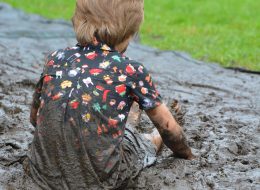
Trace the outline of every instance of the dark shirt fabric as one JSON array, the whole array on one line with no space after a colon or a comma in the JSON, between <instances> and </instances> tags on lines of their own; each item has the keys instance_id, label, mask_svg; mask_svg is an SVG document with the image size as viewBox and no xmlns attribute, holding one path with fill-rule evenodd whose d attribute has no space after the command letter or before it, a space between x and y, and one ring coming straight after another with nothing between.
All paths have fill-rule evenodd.
<instances>
[{"instance_id":1,"label":"dark shirt fabric","mask_svg":"<svg viewBox=\"0 0 260 190\"><path fill-rule=\"evenodd\" d=\"M115 181L120 174L120 170L122 159L127 160L128 154L123 146L126 122L133 101L136 101L141 109L146 110L153 108L161 104L161 98L156 90L150 74L143 65L126 57L117 51L101 43L94 44L83 46L78 45L74 47L56 51L50 54L47 58L42 75L38 83L34 96L33 107L39 107L37 118L37 124L32 145L29 153L29 157L32 168L31 172L37 173L37 178L45 184L44 187L48 187L52 189L83 189L92 185L97 187L106 186L115 187L116 182L109 181L110 178Z\"/></svg>"}]
</instances>

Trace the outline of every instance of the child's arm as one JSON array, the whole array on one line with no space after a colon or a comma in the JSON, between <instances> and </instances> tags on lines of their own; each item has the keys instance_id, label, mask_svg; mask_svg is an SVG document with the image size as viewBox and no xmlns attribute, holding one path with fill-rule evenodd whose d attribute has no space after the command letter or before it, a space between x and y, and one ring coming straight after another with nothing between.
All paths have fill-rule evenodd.
<instances>
[{"instance_id":1,"label":"child's arm","mask_svg":"<svg viewBox=\"0 0 260 190\"><path fill-rule=\"evenodd\" d=\"M185 135L182 129L177 123L173 117L171 113L166 106L166 105L162 104L161 105L156 107L157 108L150 109L146 111L147 114L158 130L166 146L172 150L176 156L181 158L188 159L190 160L195 158L195 157L192 153L190 148L187 143Z\"/></svg>"},{"instance_id":2,"label":"child's arm","mask_svg":"<svg viewBox=\"0 0 260 190\"><path fill-rule=\"evenodd\" d=\"M42 87L43 78L41 76L41 78L37 84L33 95L33 100L31 106L30 117L30 121L33 126L36 127L37 117L38 108L40 107L40 99Z\"/></svg>"},{"instance_id":3,"label":"child's arm","mask_svg":"<svg viewBox=\"0 0 260 190\"><path fill-rule=\"evenodd\" d=\"M38 108L34 108L32 105L30 113L30 122L35 128L36 126L37 116Z\"/></svg>"},{"instance_id":4,"label":"child's arm","mask_svg":"<svg viewBox=\"0 0 260 190\"><path fill-rule=\"evenodd\" d=\"M38 110L40 106L41 101L40 99L43 85L44 79L47 73L52 69L54 64L55 64L57 58L57 54L60 50L53 52L46 56L43 71L41 74L41 75L40 79L36 85L36 87L33 96L33 100L31 105L30 120L31 124L35 127L36 127L37 120L37 116Z\"/></svg>"}]
</instances>

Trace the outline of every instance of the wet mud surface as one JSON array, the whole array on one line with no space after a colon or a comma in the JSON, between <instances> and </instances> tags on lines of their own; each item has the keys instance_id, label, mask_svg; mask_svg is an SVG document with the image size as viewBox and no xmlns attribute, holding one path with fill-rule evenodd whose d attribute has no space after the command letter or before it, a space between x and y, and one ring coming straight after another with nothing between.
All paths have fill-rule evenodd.
<instances>
[{"instance_id":1,"label":"wet mud surface","mask_svg":"<svg viewBox=\"0 0 260 190\"><path fill-rule=\"evenodd\" d=\"M168 149L164 148L155 165L144 170L136 181L134 189L166 190L175 189L179 190L200 189L260 189L260 152L259 148L260 140L260 75L247 74L224 69L214 64L208 64L194 60L184 53L168 51L160 51L134 43L129 46L127 55L143 63L151 72L159 90L165 101L169 106L177 98L186 112L184 128L190 145L198 156L197 160L189 161L174 158ZM42 70L44 56L50 51L69 46L75 45L71 25L63 21L50 21L35 15L29 15L0 3L0 189L19 189L19 182L23 176L22 163L33 137L33 128L29 122L29 107L32 96L32 90ZM141 132L152 132L153 126L146 116L142 114L141 122L138 128Z\"/></svg>"}]
</instances>

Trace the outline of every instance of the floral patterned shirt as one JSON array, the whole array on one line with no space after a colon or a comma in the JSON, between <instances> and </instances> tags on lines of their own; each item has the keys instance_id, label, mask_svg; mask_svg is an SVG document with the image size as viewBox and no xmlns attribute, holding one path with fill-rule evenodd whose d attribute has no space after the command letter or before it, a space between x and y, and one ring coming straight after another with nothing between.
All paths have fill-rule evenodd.
<instances>
[{"instance_id":1,"label":"floral patterned shirt","mask_svg":"<svg viewBox=\"0 0 260 190\"><path fill-rule=\"evenodd\" d=\"M120 53L104 44L100 43L84 46L78 45L74 47L56 51L49 55L45 64L41 79L38 83L34 99L34 107L39 106L35 136L35 142L40 141L44 136L44 131L39 127L46 120L50 120L43 110L52 102L59 101L61 106L52 109L63 109L63 113L64 123L68 121L78 128L75 133L72 146L76 149L84 148L86 151L97 174L104 177L111 173L118 165L120 161L120 144L124 137L124 131L131 104L135 101L138 103L141 109L146 110L156 107L161 103L161 98L156 90L150 74L143 65L126 57ZM62 138L70 138L68 134L63 134ZM44 142L38 142L42 147ZM58 140L52 143L59 143ZM61 126L52 126L56 128ZM45 129L47 131L53 129Z\"/></svg>"}]
</instances>

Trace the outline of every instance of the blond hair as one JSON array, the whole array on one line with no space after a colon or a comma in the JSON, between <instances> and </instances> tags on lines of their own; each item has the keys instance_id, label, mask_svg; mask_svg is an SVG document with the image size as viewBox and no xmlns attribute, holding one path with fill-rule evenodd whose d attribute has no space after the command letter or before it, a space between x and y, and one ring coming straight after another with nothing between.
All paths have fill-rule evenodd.
<instances>
[{"instance_id":1,"label":"blond hair","mask_svg":"<svg viewBox=\"0 0 260 190\"><path fill-rule=\"evenodd\" d=\"M94 37L96 37L101 41L112 47L114 47L128 39L139 31L140 26L143 20L144 14L143 8L144 4L144 0L77 0L75 12L72 20L77 39L81 45L85 45L93 42Z\"/></svg>"}]
</instances>

